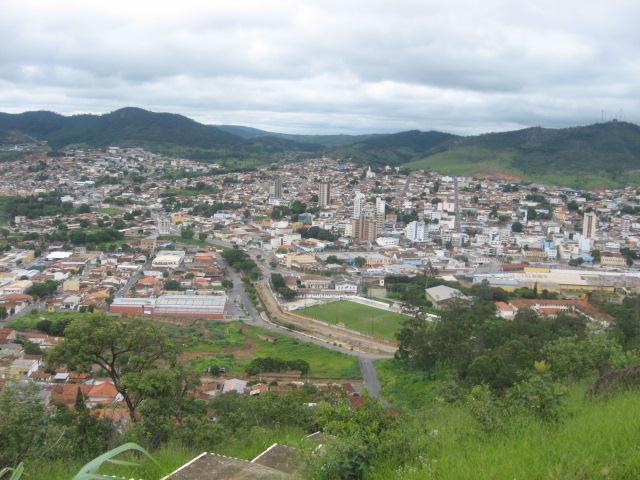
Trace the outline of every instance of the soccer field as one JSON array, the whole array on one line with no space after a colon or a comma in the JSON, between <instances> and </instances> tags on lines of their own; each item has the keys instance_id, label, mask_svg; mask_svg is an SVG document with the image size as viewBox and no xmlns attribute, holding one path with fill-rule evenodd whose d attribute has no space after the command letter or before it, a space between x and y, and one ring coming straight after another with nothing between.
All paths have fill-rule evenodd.
<instances>
[{"instance_id":1,"label":"soccer field","mask_svg":"<svg viewBox=\"0 0 640 480\"><path fill-rule=\"evenodd\" d=\"M388 339L395 339L394 335L401 327L404 321L408 319L408 316L344 300L317 305L296 311L299 314L329 323L337 324L341 324L350 329L378 337Z\"/></svg>"}]
</instances>

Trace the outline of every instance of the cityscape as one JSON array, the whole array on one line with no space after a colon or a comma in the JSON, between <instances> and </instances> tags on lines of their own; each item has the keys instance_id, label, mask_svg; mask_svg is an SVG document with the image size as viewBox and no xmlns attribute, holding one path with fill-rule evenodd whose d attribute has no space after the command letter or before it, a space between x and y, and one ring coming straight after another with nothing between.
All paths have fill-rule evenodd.
<instances>
[{"instance_id":1,"label":"cityscape","mask_svg":"<svg viewBox=\"0 0 640 480\"><path fill-rule=\"evenodd\" d=\"M640 111L638 83L638 6L629 1L610 4L475 2L234 2L48 2L5 0L0 18L4 49L0 59L0 480L277 480L640 479L640 247Z\"/></svg>"}]
</instances>

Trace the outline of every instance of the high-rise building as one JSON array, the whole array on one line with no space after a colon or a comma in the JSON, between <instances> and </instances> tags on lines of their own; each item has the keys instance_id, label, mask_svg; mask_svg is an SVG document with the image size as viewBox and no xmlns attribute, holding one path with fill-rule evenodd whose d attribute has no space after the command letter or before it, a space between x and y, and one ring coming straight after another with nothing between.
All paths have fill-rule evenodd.
<instances>
[{"instance_id":1,"label":"high-rise building","mask_svg":"<svg viewBox=\"0 0 640 480\"><path fill-rule=\"evenodd\" d=\"M161 235L169 235L171 232L171 225L172 223L170 218L166 216L158 216L156 221L156 225L158 230L158 234Z\"/></svg>"},{"instance_id":2,"label":"high-rise building","mask_svg":"<svg viewBox=\"0 0 640 480\"><path fill-rule=\"evenodd\" d=\"M585 212L583 220L583 237L593 239L595 236L597 224L597 217L594 211L590 212Z\"/></svg>"},{"instance_id":3,"label":"high-rise building","mask_svg":"<svg viewBox=\"0 0 640 480\"><path fill-rule=\"evenodd\" d=\"M455 221L454 228L456 232L460 232L460 218L459 199L458 178L456 175L454 178L454 199L455 207L454 205L455 217Z\"/></svg>"},{"instance_id":4,"label":"high-rise building","mask_svg":"<svg viewBox=\"0 0 640 480\"><path fill-rule=\"evenodd\" d=\"M272 198L277 199L281 199L282 197L282 182L281 178L277 177L272 180L271 181L269 185L269 196Z\"/></svg>"},{"instance_id":5,"label":"high-rise building","mask_svg":"<svg viewBox=\"0 0 640 480\"><path fill-rule=\"evenodd\" d=\"M377 234L381 234L384 230L385 215L386 209L386 204L384 199L380 197L376 197L375 212L375 217Z\"/></svg>"},{"instance_id":6,"label":"high-rise building","mask_svg":"<svg viewBox=\"0 0 640 480\"><path fill-rule=\"evenodd\" d=\"M331 204L331 185L327 182L321 182L319 186L319 194L318 199L320 208L328 208Z\"/></svg>"},{"instance_id":7,"label":"high-rise building","mask_svg":"<svg viewBox=\"0 0 640 480\"><path fill-rule=\"evenodd\" d=\"M354 197L353 218L357 219L361 216L365 202L365 195L357 189Z\"/></svg>"},{"instance_id":8,"label":"high-rise building","mask_svg":"<svg viewBox=\"0 0 640 480\"><path fill-rule=\"evenodd\" d=\"M630 232L631 224L631 217L627 215L626 215L622 217L621 222L621 232L623 236L628 236Z\"/></svg>"},{"instance_id":9,"label":"high-rise building","mask_svg":"<svg viewBox=\"0 0 640 480\"><path fill-rule=\"evenodd\" d=\"M356 218L352 219L352 234L355 242L374 242L377 236L377 225L375 216L370 214L363 214Z\"/></svg>"},{"instance_id":10,"label":"high-rise building","mask_svg":"<svg viewBox=\"0 0 640 480\"><path fill-rule=\"evenodd\" d=\"M413 221L406 225L405 230L405 236L409 241L414 242L424 242L427 238L427 227L425 221Z\"/></svg>"}]
</instances>

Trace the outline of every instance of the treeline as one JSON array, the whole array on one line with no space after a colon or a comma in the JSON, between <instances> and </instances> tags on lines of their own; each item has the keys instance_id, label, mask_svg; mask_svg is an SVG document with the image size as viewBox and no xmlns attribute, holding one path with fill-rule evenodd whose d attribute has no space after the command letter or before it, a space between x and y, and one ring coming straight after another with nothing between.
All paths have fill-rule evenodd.
<instances>
[{"instance_id":1,"label":"treeline","mask_svg":"<svg viewBox=\"0 0 640 480\"><path fill-rule=\"evenodd\" d=\"M271 273L271 283L274 290L278 293L286 300L291 300L296 297L297 293L286 285L283 276L279 273Z\"/></svg>"},{"instance_id":2,"label":"treeline","mask_svg":"<svg viewBox=\"0 0 640 480\"><path fill-rule=\"evenodd\" d=\"M278 372L299 371L304 375L308 374L310 370L310 367L307 361L301 359L291 360L285 360L269 357L264 358L255 358L246 366L245 371L250 375L255 375L267 372Z\"/></svg>"},{"instance_id":3,"label":"treeline","mask_svg":"<svg viewBox=\"0 0 640 480\"><path fill-rule=\"evenodd\" d=\"M334 234L330 231L317 226L313 226L308 228L301 228L296 231L300 234L302 238L312 238L324 241L335 241L338 239L338 235Z\"/></svg>"},{"instance_id":4,"label":"treeline","mask_svg":"<svg viewBox=\"0 0 640 480\"><path fill-rule=\"evenodd\" d=\"M223 250L222 256L227 263L233 268L239 271L252 280L257 280L261 274L259 267L250 257L247 253L236 246L233 248Z\"/></svg>"},{"instance_id":5,"label":"treeline","mask_svg":"<svg viewBox=\"0 0 640 480\"><path fill-rule=\"evenodd\" d=\"M12 220L16 216L24 216L30 219L34 219L46 216L64 215L71 214L75 212L73 205L69 202L62 202L60 193L49 193L32 196L20 197L6 197L2 203L3 213Z\"/></svg>"},{"instance_id":6,"label":"treeline","mask_svg":"<svg viewBox=\"0 0 640 480\"><path fill-rule=\"evenodd\" d=\"M195 205L192 209L190 213L193 215L208 217L212 216L220 211L229 210L235 210L241 207L241 204L232 202L217 202L212 204L204 203L199 203Z\"/></svg>"},{"instance_id":7,"label":"treeline","mask_svg":"<svg viewBox=\"0 0 640 480\"><path fill-rule=\"evenodd\" d=\"M625 350L620 339L624 337L617 329L612 332L591 334L583 317L567 314L559 314L553 318L541 317L531 310L521 310L512 321L495 316L495 306L490 302L478 300L471 305L456 305L442 312L439 320L428 322L417 319L409 319L397 335L399 346L396 356L407 368L419 370L431 376L443 371L451 372L460 386L486 385L499 394L528 378L533 372L535 362L545 361L551 374L557 379L578 378L631 364L640 360L635 350Z\"/></svg>"}]
</instances>

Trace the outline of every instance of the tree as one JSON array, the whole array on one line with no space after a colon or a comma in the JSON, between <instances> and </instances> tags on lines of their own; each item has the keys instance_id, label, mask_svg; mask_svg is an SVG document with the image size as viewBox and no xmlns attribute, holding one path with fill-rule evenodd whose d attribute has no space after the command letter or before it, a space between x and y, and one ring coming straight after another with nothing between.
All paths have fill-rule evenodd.
<instances>
[{"instance_id":1,"label":"tree","mask_svg":"<svg viewBox=\"0 0 640 480\"><path fill-rule=\"evenodd\" d=\"M164 289L170 291L178 291L182 290L182 287L179 281L175 280L167 280L164 284Z\"/></svg>"},{"instance_id":2,"label":"tree","mask_svg":"<svg viewBox=\"0 0 640 480\"><path fill-rule=\"evenodd\" d=\"M42 298L48 297L54 294L57 290L58 286L58 282L52 280L48 280L41 283L35 283L30 287L26 291L27 294L32 296L37 299Z\"/></svg>"},{"instance_id":3,"label":"tree","mask_svg":"<svg viewBox=\"0 0 640 480\"><path fill-rule=\"evenodd\" d=\"M190 227L186 227L188 228L183 228L181 231L181 238L186 240L190 240L194 238L194 234L195 234L194 230Z\"/></svg>"},{"instance_id":4,"label":"tree","mask_svg":"<svg viewBox=\"0 0 640 480\"><path fill-rule=\"evenodd\" d=\"M362 268L366 263L366 259L363 257L359 256L354 259L354 263L357 267Z\"/></svg>"},{"instance_id":5,"label":"tree","mask_svg":"<svg viewBox=\"0 0 640 480\"><path fill-rule=\"evenodd\" d=\"M4 306L0 306L0 320L6 319L8 317L8 313L6 307Z\"/></svg>"},{"instance_id":6,"label":"tree","mask_svg":"<svg viewBox=\"0 0 640 480\"><path fill-rule=\"evenodd\" d=\"M31 450L40 446L44 441L44 426L46 422L46 417L44 406L37 394L38 390L34 385L19 387L6 387L0 394L0 437L0 466L11 465L17 465Z\"/></svg>"},{"instance_id":7,"label":"tree","mask_svg":"<svg viewBox=\"0 0 640 480\"><path fill-rule=\"evenodd\" d=\"M514 222L512 225L512 232L515 233L520 233L523 231L523 227L522 223L518 222Z\"/></svg>"},{"instance_id":8,"label":"tree","mask_svg":"<svg viewBox=\"0 0 640 480\"><path fill-rule=\"evenodd\" d=\"M160 363L171 367L175 364L177 351L174 343L163 328L145 319L112 317L105 315L84 315L70 323L65 330L65 340L54 348L48 358L49 367L64 365L71 369L87 371L95 364L99 366L113 382L116 389L123 397L128 409L131 420L136 423L140 418L136 410L145 397L128 382L128 377L143 375L147 371L156 369Z\"/></svg>"}]
</instances>

